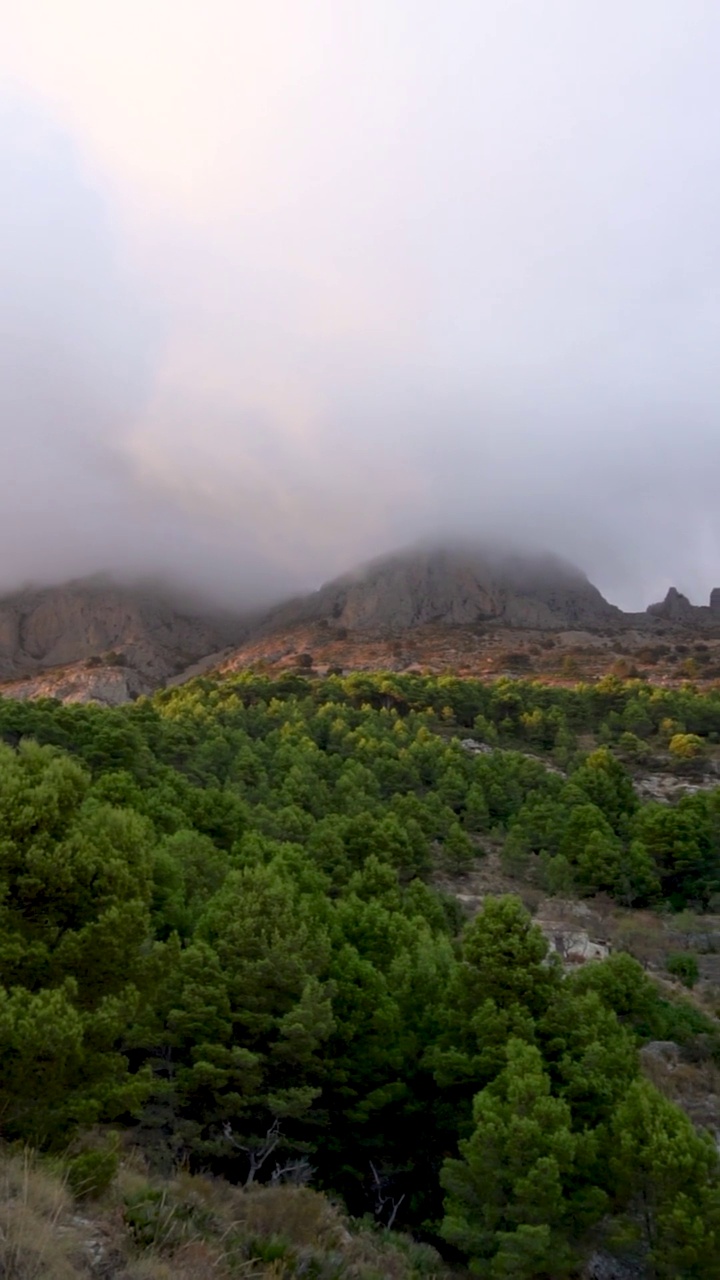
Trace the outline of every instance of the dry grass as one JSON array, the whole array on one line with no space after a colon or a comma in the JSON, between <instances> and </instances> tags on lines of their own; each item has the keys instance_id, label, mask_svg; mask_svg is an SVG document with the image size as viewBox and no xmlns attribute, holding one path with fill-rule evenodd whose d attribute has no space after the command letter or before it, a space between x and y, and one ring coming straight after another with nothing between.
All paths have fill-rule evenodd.
<instances>
[{"instance_id":1,"label":"dry grass","mask_svg":"<svg viewBox=\"0 0 720 1280\"><path fill-rule=\"evenodd\" d=\"M261 1238L283 1237L295 1248L309 1248L334 1249L349 1241L350 1237L339 1213L325 1197L306 1187L295 1188L266 1186L258 1187L238 1196L235 1208L245 1233Z\"/></svg>"},{"instance_id":2,"label":"dry grass","mask_svg":"<svg viewBox=\"0 0 720 1280\"><path fill-rule=\"evenodd\" d=\"M151 1177L138 1158L129 1153L108 1190L99 1200L76 1205L65 1179L31 1154L0 1150L0 1277L5 1280L137 1280L281 1280L312 1275L317 1280L438 1280L449 1275L435 1251L407 1237L348 1222L338 1207L308 1187L258 1186L246 1190L215 1179L181 1173L171 1180Z\"/></svg>"},{"instance_id":3,"label":"dry grass","mask_svg":"<svg viewBox=\"0 0 720 1280\"><path fill-rule=\"evenodd\" d=\"M154 1253L149 1253L128 1262L117 1275L117 1280L222 1280L229 1274L225 1268L222 1252L203 1241L193 1241L166 1259ZM243 1271L235 1271L234 1275L241 1276ZM262 1275L256 1269L254 1275ZM248 1270L247 1275L254 1274Z\"/></svg>"},{"instance_id":4,"label":"dry grass","mask_svg":"<svg viewBox=\"0 0 720 1280\"><path fill-rule=\"evenodd\" d=\"M308 1188L257 1186L247 1189L235 1188L222 1181L184 1174L163 1185L160 1199L158 1183L144 1182L149 1205L158 1217L158 1234L128 1261L117 1280L233 1280L238 1277L286 1280L307 1275L326 1280L439 1280L448 1274L437 1252L406 1237L363 1227L353 1229L339 1209L324 1196ZM129 1179L121 1173L117 1184L137 1209L143 1191L135 1175ZM173 1221L182 1225L179 1233L173 1231Z\"/></svg>"},{"instance_id":5,"label":"dry grass","mask_svg":"<svg viewBox=\"0 0 720 1280\"><path fill-rule=\"evenodd\" d=\"M72 1199L63 1181L40 1167L29 1153L7 1156L0 1161L0 1274L4 1280L72 1280L91 1274L82 1257L82 1236L70 1221Z\"/></svg>"}]
</instances>

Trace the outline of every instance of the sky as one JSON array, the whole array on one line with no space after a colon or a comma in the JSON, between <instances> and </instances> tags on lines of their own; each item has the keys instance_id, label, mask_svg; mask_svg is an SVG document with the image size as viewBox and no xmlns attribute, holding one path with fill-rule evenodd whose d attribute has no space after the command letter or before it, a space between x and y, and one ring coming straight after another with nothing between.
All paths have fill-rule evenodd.
<instances>
[{"instance_id":1,"label":"sky","mask_svg":"<svg viewBox=\"0 0 720 1280\"><path fill-rule=\"evenodd\" d=\"M627 608L643 608L674 584L701 604L720 577L720 6L708 0L211 0L26 0L4 15L0 57L0 588L97 572L168 573L234 605L312 588L355 563L420 538L499 537L560 553L581 566L609 598Z\"/></svg>"}]
</instances>

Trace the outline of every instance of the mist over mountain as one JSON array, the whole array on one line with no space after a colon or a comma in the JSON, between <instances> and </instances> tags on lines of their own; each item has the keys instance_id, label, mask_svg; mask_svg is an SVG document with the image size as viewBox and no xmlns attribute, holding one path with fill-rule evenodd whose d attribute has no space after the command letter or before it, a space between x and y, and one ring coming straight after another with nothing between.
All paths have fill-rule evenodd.
<instances>
[{"instance_id":1,"label":"mist over mountain","mask_svg":"<svg viewBox=\"0 0 720 1280\"><path fill-rule=\"evenodd\" d=\"M399 631L432 623L459 625L498 619L513 627L569 627L575 625L596 626L621 619L621 611L607 602L581 571L556 556L491 546L458 545L416 547L379 558L340 577L311 594L271 612L260 626L267 630L313 619L326 619L344 627L361 630L391 628Z\"/></svg>"},{"instance_id":2,"label":"mist over mountain","mask_svg":"<svg viewBox=\"0 0 720 1280\"><path fill-rule=\"evenodd\" d=\"M708 605L696 606L674 588L644 612L627 613L610 603L579 568L553 555L504 545L459 542L409 547L357 567L317 589L268 609L221 610L208 599L155 579L124 583L102 575L43 588L28 588L0 598L0 677L6 697L52 696L67 701L97 701L112 706L211 670L280 665L312 671L317 660L321 669L406 669L411 663L430 670L458 669L467 674L491 674L510 662L510 672L535 670L534 654L553 651L542 671L552 677L581 673L574 654L592 654L587 675L603 674L621 654L637 651L645 661L670 655L679 641L676 658L689 652L688 641L704 656L706 678L715 678L716 641L720 641L720 590L714 588ZM680 677L671 665L652 678Z\"/></svg>"},{"instance_id":3,"label":"mist over mountain","mask_svg":"<svg viewBox=\"0 0 720 1280\"><path fill-rule=\"evenodd\" d=\"M247 629L243 622L157 584L144 583L129 587L98 576L54 587L16 592L0 600L0 680L34 679L41 672L81 664L81 678L75 681L79 693L100 701L121 702L164 685L168 679L198 661L238 641ZM58 693L55 687L29 686L29 693Z\"/></svg>"}]
</instances>

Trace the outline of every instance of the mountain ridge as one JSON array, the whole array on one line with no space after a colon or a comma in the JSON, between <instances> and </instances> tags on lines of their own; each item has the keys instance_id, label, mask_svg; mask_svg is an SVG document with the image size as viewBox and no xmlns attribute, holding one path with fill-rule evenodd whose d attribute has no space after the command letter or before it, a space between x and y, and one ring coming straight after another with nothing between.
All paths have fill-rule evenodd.
<instances>
[{"instance_id":1,"label":"mountain ridge","mask_svg":"<svg viewBox=\"0 0 720 1280\"><path fill-rule=\"evenodd\" d=\"M7 694L24 697L55 696L68 700L120 703L214 667L238 668L254 663L367 669L371 666L401 667L426 662L464 669L463 662L501 670L503 652L534 648L537 640L560 653L584 647L616 656L671 631L701 637L720 631L720 589L713 590L708 606L694 606L675 587L643 613L626 613L608 601L581 570L562 558L546 553L460 544L406 548L370 561L324 584L317 590L260 613L232 614L203 606L158 583L122 584L101 575L56 586L23 588L0 598L0 676ZM487 634L483 647L476 644L479 633ZM597 663L583 664L597 674Z\"/></svg>"}]
</instances>

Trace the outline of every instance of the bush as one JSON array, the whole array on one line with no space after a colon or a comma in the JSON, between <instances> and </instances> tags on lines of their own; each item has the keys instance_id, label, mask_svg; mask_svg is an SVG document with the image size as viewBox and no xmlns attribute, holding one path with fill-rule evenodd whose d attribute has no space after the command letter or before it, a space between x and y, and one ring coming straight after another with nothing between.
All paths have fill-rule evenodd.
<instances>
[{"instance_id":1,"label":"bush","mask_svg":"<svg viewBox=\"0 0 720 1280\"><path fill-rule=\"evenodd\" d=\"M669 655L670 651L670 647L666 644L660 644L656 645L647 645L643 646L637 650L635 655L637 660L642 663L649 665L655 665L660 659Z\"/></svg>"},{"instance_id":2,"label":"bush","mask_svg":"<svg viewBox=\"0 0 720 1280\"><path fill-rule=\"evenodd\" d=\"M126 654L118 651L109 651L105 656L105 664L111 666L124 667L128 665L128 660Z\"/></svg>"},{"instance_id":3,"label":"bush","mask_svg":"<svg viewBox=\"0 0 720 1280\"><path fill-rule=\"evenodd\" d=\"M672 953L668 958L666 965L667 971L674 977L678 978L686 987L691 988L695 985L699 977L699 967L696 955L691 952Z\"/></svg>"},{"instance_id":4,"label":"bush","mask_svg":"<svg viewBox=\"0 0 720 1280\"><path fill-rule=\"evenodd\" d=\"M638 678L638 668L626 658L619 658L611 664L610 670L612 674L623 680L635 679Z\"/></svg>"},{"instance_id":5,"label":"bush","mask_svg":"<svg viewBox=\"0 0 720 1280\"><path fill-rule=\"evenodd\" d=\"M500 651L493 661L493 668L497 671L501 671L506 670L514 672L523 672L532 670L533 664L530 654L524 651Z\"/></svg>"},{"instance_id":6,"label":"bush","mask_svg":"<svg viewBox=\"0 0 720 1280\"><path fill-rule=\"evenodd\" d=\"M669 743L669 751L676 759L683 760L697 759L703 755L705 748L702 739L697 735L690 733L675 733Z\"/></svg>"},{"instance_id":7,"label":"bush","mask_svg":"<svg viewBox=\"0 0 720 1280\"><path fill-rule=\"evenodd\" d=\"M117 1135L113 1134L110 1138L101 1140L101 1145L81 1151L70 1159L67 1166L67 1177L69 1186L75 1197L81 1199L98 1197L109 1188L117 1173L119 1161L119 1143Z\"/></svg>"},{"instance_id":8,"label":"bush","mask_svg":"<svg viewBox=\"0 0 720 1280\"><path fill-rule=\"evenodd\" d=\"M178 1194L178 1188L173 1185L154 1186L147 1184L125 1194L123 1218L138 1247L164 1251L176 1247L192 1239L201 1238L212 1229L213 1217L199 1198L193 1195Z\"/></svg>"}]
</instances>

